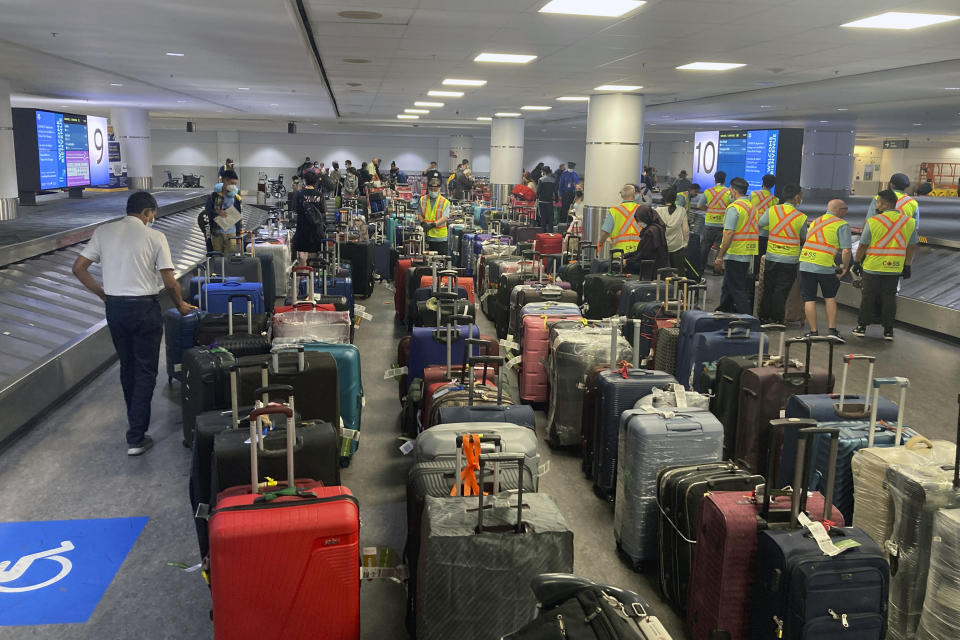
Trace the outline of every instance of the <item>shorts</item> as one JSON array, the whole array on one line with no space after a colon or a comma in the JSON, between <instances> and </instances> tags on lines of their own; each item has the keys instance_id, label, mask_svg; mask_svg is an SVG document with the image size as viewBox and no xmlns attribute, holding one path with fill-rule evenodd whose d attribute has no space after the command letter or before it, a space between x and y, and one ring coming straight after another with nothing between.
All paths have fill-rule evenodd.
<instances>
[{"instance_id":1,"label":"shorts","mask_svg":"<svg viewBox=\"0 0 960 640\"><path fill-rule=\"evenodd\" d=\"M816 301L818 285L824 299L835 298L839 290L840 282L835 273L817 273L804 271L800 271L800 285L802 298L805 302Z\"/></svg>"}]
</instances>

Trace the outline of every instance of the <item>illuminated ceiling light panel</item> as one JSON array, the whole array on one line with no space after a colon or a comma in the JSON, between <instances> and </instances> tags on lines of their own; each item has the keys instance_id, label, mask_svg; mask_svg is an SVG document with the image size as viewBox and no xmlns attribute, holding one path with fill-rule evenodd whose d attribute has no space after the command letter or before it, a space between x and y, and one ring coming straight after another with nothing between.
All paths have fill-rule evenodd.
<instances>
[{"instance_id":1,"label":"illuminated ceiling light panel","mask_svg":"<svg viewBox=\"0 0 960 640\"><path fill-rule=\"evenodd\" d=\"M243 91L248 91L251 89L248 87L239 87L236 89Z\"/></svg>"},{"instance_id":2,"label":"illuminated ceiling light panel","mask_svg":"<svg viewBox=\"0 0 960 640\"><path fill-rule=\"evenodd\" d=\"M610 84L606 85L601 85L594 88L594 90L599 91L635 91L643 88L643 86L631 85L615 85Z\"/></svg>"},{"instance_id":3,"label":"illuminated ceiling light panel","mask_svg":"<svg viewBox=\"0 0 960 640\"><path fill-rule=\"evenodd\" d=\"M538 57L535 55L512 54L490 53L481 53L474 58L474 62L488 62L501 63L526 64Z\"/></svg>"},{"instance_id":4,"label":"illuminated ceiling light panel","mask_svg":"<svg viewBox=\"0 0 960 640\"><path fill-rule=\"evenodd\" d=\"M420 115L398 114L397 117L398 119L409 120L415 120L419 119Z\"/></svg>"},{"instance_id":5,"label":"illuminated ceiling light panel","mask_svg":"<svg viewBox=\"0 0 960 640\"><path fill-rule=\"evenodd\" d=\"M589 102L589 96L562 96L555 99L558 101L567 102Z\"/></svg>"},{"instance_id":6,"label":"illuminated ceiling light panel","mask_svg":"<svg viewBox=\"0 0 960 640\"><path fill-rule=\"evenodd\" d=\"M416 109L406 108L405 110L404 108L404 113L413 114L429 114L430 112L429 110L425 109Z\"/></svg>"},{"instance_id":7,"label":"illuminated ceiling light panel","mask_svg":"<svg viewBox=\"0 0 960 640\"><path fill-rule=\"evenodd\" d=\"M521 107L521 110L530 111L547 111L553 108L549 106L531 105L526 105Z\"/></svg>"},{"instance_id":8,"label":"illuminated ceiling light panel","mask_svg":"<svg viewBox=\"0 0 960 640\"><path fill-rule=\"evenodd\" d=\"M646 0L552 0L538 11L544 13L574 15L602 17L620 17L646 4Z\"/></svg>"},{"instance_id":9,"label":"illuminated ceiling light panel","mask_svg":"<svg viewBox=\"0 0 960 640\"><path fill-rule=\"evenodd\" d=\"M676 67L679 70L691 70L714 71L724 71L747 66L742 63L701 62L699 61Z\"/></svg>"},{"instance_id":10,"label":"illuminated ceiling light panel","mask_svg":"<svg viewBox=\"0 0 960 640\"><path fill-rule=\"evenodd\" d=\"M878 15L840 25L843 27L852 28L909 30L957 20L960 16L933 14L898 12L886 12Z\"/></svg>"},{"instance_id":11,"label":"illuminated ceiling light panel","mask_svg":"<svg viewBox=\"0 0 960 640\"><path fill-rule=\"evenodd\" d=\"M494 114L497 117L519 117L523 114L516 112L498 112Z\"/></svg>"},{"instance_id":12,"label":"illuminated ceiling light panel","mask_svg":"<svg viewBox=\"0 0 960 640\"><path fill-rule=\"evenodd\" d=\"M443 97L458 98L463 96L465 92L459 91L448 91L432 90L428 91L427 95L433 97Z\"/></svg>"},{"instance_id":13,"label":"illuminated ceiling light panel","mask_svg":"<svg viewBox=\"0 0 960 640\"><path fill-rule=\"evenodd\" d=\"M493 118L488 116L481 116L476 118L479 121L492 121Z\"/></svg>"},{"instance_id":14,"label":"illuminated ceiling light panel","mask_svg":"<svg viewBox=\"0 0 960 640\"><path fill-rule=\"evenodd\" d=\"M417 107L430 107L441 108L445 106L445 103L440 102L422 101L415 101L414 104Z\"/></svg>"},{"instance_id":15,"label":"illuminated ceiling light panel","mask_svg":"<svg viewBox=\"0 0 960 640\"><path fill-rule=\"evenodd\" d=\"M166 52L165 56L178 57L184 57L185 55L186 54L174 52Z\"/></svg>"},{"instance_id":16,"label":"illuminated ceiling light panel","mask_svg":"<svg viewBox=\"0 0 960 640\"><path fill-rule=\"evenodd\" d=\"M447 86L456 86L479 87L487 84L487 80L460 79L454 78L447 78L442 81L442 85Z\"/></svg>"}]
</instances>

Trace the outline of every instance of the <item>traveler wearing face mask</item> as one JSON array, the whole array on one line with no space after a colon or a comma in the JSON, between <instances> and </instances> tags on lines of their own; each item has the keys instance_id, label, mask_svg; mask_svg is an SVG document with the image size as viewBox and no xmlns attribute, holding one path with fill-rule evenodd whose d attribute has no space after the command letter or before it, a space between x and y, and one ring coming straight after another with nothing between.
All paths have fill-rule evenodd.
<instances>
[{"instance_id":1,"label":"traveler wearing face mask","mask_svg":"<svg viewBox=\"0 0 960 640\"><path fill-rule=\"evenodd\" d=\"M450 202L440 192L441 185L440 180L434 178L429 180L427 194L418 200L418 220L425 230L429 249L444 254L448 254L448 245L447 224L450 214Z\"/></svg>"},{"instance_id":2,"label":"traveler wearing face mask","mask_svg":"<svg viewBox=\"0 0 960 640\"><path fill-rule=\"evenodd\" d=\"M146 433L150 423L151 404L159 363L159 353L163 330L163 320L158 297L159 287L157 271L175 308L185 316L195 308L183 301L166 238L163 233L150 228L157 214L158 203L151 194L140 190L127 198L126 218L98 227L87 245L75 260L73 273L83 285L105 302L106 320L120 363L120 378L127 411L127 455L140 456L152 446L152 440ZM102 265L102 285L87 271L95 261Z\"/></svg>"},{"instance_id":3,"label":"traveler wearing face mask","mask_svg":"<svg viewBox=\"0 0 960 640\"><path fill-rule=\"evenodd\" d=\"M240 222L224 231L215 221L216 217L226 217L228 208L234 207L237 211L241 211L241 200L238 187L238 177L235 171L224 171L223 182L215 186L215 190L208 196L204 210L210 241L209 246L211 250L227 254L232 251L232 244L228 237L239 233L242 225Z\"/></svg>"}]
</instances>

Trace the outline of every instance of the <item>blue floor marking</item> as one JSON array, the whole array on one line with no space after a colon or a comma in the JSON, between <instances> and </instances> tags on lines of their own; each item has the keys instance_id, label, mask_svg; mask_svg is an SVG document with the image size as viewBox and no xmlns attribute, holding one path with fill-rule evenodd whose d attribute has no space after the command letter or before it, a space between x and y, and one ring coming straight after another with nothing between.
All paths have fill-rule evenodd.
<instances>
[{"instance_id":1,"label":"blue floor marking","mask_svg":"<svg viewBox=\"0 0 960 640\"><path fill-rule=\"evenodd\" d=\"M83 623L88 620L149 519L145 517L0 523L0 626Z\"/></svg>"}]
</instances>

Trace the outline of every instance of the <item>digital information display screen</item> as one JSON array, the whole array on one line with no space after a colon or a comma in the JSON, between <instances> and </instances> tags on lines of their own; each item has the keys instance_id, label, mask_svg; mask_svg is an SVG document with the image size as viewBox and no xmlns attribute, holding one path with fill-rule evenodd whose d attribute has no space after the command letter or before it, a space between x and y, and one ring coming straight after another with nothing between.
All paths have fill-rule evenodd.
<instances>
[{"instance_id":1,"label":"digital information display screen","mask_svg":"<svg viewBox=\"0 0 960 640\"><path fill-rule=\"evenodd\" d=\"M695 182L705 189L714 185L713 175L717 170L727 173L727 182L736 177L742 177L749 183L749 192L762 188L762 177L767 174L778 175L778 185L799 180L800 158L802 147L802 129L734 131L708 131L695 133L693 174Z\"/></svg>"},{"instance_id":2,"label":"digital information display screen","mask_svg":"<svg viewBox=\"0 0 960 640\"><path fill-rule=\"evenodd\" d=\"M89 155L86 116L70 115L63 115L64 129L64 147L66 163L66 187L72 187L90 185L90 174Z\"/></svg>"},{"instance_id":3,"label":"digital information display screen","mask_svg":"<svg viewBox=\"0 0 960 640\"><path fill-rule=\"evenodd\" d=\"M39 164L40 184L40 189L52 189L65 186L67 181L66 172L65 137L63 114L41 111L36 111L36 134Z\"/></svg>"},{"instance_id":4,"label":"digital information display screen","mask_svg":"<svg viewBox=\"0 0 960 640\"><path fill-rule=\"evenodd\" d=\"M87 135L89 156L89 182L93 185L102 185L110 183L110 158L108 140L108 125L106 117L87 116Z\"/></svg>"}]
</instances>

